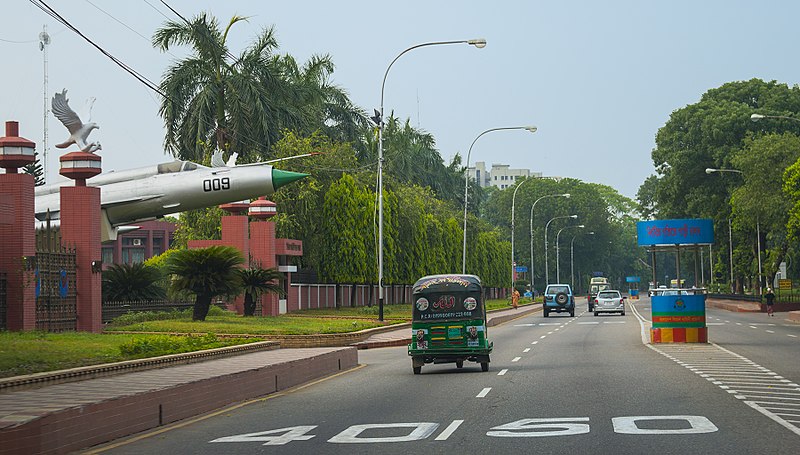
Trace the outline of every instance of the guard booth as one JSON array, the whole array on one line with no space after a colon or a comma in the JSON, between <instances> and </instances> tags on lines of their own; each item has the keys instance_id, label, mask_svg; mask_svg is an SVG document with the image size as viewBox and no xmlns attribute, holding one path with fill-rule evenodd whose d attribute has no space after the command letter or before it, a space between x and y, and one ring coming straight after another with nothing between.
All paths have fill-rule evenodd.
<instances>
[{"instance_id":1,"label":"guard booth","mask_svg":"<svg viewBox=\"0 0 800 455\"><path fill-rule=\"evenodd\" d=\"M631 299L639 299L639 284L641 281L641 277L637 276L626 276L626 283L628 283L629 291L629 295Z\"/></svg>"},{"instance_id":2,"label":"guard booth","mask_svg":"<svg viewBox=\"0 0 800 455\"><path fill-rule=\"evenodd\" d=\"M694 252L694 275L697 282L698 273L700 248L714 243L713 223L712 219L673 219L637 222L637 238L639 246L648 247L651 256L653 283L657 283L656 252L675 254L676 268L676 286L657 291L651 298L652 326L651 331L651 343L695 342L706 343L708 338L705 314L706 289L696 282L690 289L682 286L685 281L681 277L681 251L689 250Z\"/></svg>"}]
</instances>

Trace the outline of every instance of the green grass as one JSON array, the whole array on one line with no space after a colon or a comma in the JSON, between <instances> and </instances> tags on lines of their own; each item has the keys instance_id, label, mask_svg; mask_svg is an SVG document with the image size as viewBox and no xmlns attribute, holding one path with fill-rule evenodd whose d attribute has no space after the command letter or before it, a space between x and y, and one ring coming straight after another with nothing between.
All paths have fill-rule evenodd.
<instances>
[{"instance_id":1,"label":"green grass","mask_svg":"<svg viewBox=\"0 0 800 455\"><path fill-rule=\"evenodd\" d=\"M256 339L217 339L212 335L193 337L178 337L162 335L109 335L80 332L55 333L33 332L0 332L0 377L6 377L128 360L242 344L259 340Z\"/></svg>"}]
</instances>

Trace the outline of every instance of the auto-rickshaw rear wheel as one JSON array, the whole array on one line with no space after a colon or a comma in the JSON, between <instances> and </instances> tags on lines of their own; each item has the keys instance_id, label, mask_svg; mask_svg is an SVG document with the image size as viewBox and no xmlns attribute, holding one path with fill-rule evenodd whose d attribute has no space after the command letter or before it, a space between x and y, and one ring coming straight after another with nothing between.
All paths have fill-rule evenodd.
<instances>
[{"instance_id":1,"label":"auto-rickshaw rear wheel","mask_svg":"<svg viewBox=\"0 0 800 455\"><path fill-rule=\"evenodd\" d=\"M413 367L413 372L416 376L416 374L421 374L421 367Z\"/></svg>"},{"instance_id":2,"label":"auto-rickshaw rear wheel","mask_svg":"<svg viewBox=\"0 0 800 455\"><path fill-rule=\"evenodd\" d=\"M487 362L481 362L481 368L482 372L487 372L489 368L489 363Z\"/></svg>"},{"instance_id":3,"label":"auto-rickshaw rear wheel","mask_svg":"<svg viewBox=\"0 0 800 455\"><path fill-rule=\"evenodd\" d=\"M464 362L463 358L458 360L456 360L456 367L460 369L463 368Z\"/></svg>"}]
</instances>

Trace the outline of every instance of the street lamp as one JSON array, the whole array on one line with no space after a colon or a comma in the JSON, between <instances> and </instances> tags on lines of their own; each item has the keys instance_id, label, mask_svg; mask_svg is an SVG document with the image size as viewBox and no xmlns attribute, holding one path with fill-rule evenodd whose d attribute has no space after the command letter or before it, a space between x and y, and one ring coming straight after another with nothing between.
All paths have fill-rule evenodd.
<instances>
[{"instance_id":1,"label":"street lamp","mask_svg":"<svg viewBox=\"0 0 800 455\"><path fill-rule=\"evenodd\" d=\"M760 220L757 216L757 239L758 261L758 276L759 296L762 292L762 266L761 253L760 230ZM731 284L733 287L733 265L732 244L731 223L729 218L729 246L730 258L731 280ZM722 173L723 172L728 172L742 174L744 173L740 170L732 169L722 169L706 168L705 173L710 174L716 172ZM786 118L800 121L800 120L789 117L775 116L765 116L757 114L754 114L750 117L755 121L762 118Z\"/></svg>"},{"instance_id":2,"label":"street lamp","mask_svg":"<svg viewBox=\"0 0 800 455\"><path fill-rule=\"evenodd\" d=\"M530 235L531 255L530 253L531 261L530 275L531 277L531 287L532 293L535 288L535 284L534 281L535 277L534 272L534 250L533 231L534 209L536 204L541 200L545 198L554 197L562 197L569 198L571 194L567 193L559 194L546 195L539 198L532 204L530 212Z\"/></svg>"},{"instance_id":3,"label":"street lamp","mask_svg":"<svg viewBox=\"0 0 800 455\"><path fill-rule=\"evenodd\" d=\"M546 275L545 277L547 286L549 283L549 276L548 253L548 249L547 234L550 223L557 219L569 218L576 219L579 217L575 214L571 215L554 217L546 223L544 239L545 257L545 269Z\"/></svg>"},{"instance_id":4,"label":"street lamp","mask_svg":"<svg viewBox=\"0 0 800 455\"><path fill-rule=\"evenodd\" d=\"M585 225L572 225L561 228L557 233L556 244L557 261L556 263L557 269L557 283L561 283L560 276L560 272L559 249L559 241L560 233L564 230L570 228L585 228Z\"/></svg>"},{"instance_id":5,"label":"street lamp","mask_svg":"<svg viewBox=\"0 0 800 455\"><path fill-rule=\"evenodd\" d=\"M514 269L515 265L514 256L514 245L515 217L515 199L517 192L522 185L527 181L533 178L529 178L517 184L512 196L511 228L511 287L512 293L514 286L514 275L515 271Z\"/></svg>"},{"instance_id":6,"label":"street lamp","mask_svg":"<svg viewBox=\"0 0 800 455\"><path fill-rule=\"evenodd\" d=\"M466 44L481 48L485 47L487 43L485 39L472 39L468 40L462 40L430 42L415 45L404 50L395 57L386 69L382 83L381 90L380 111L375 113L373 119L377 124L379 128L378 169L377 173L378 181L378 273L379 299L379 320L384 321L384 298L383 275L383 160L383 138L384 120L383 122L385 84L389 72L394 63L403 55L412 50L423 47L439 45L460 44Z\"/></svg>"},{"instance_id":7,"label":"street lamp","mask_svg":"<svg viewBox=\"0 0 800 455\"><path fill-rule=\"evenodd\" d=\"M750 117L753 122L756 122L762 119L783 119L795 121L800 122L800 119L792 117L787 116L765 115L754 113Z\"/></svg>"},{"instance_id":8,"label":"street lamp","mask_svg":"<svg viewBox=\"0 0 800 455\"><path fill-rule=\"evenodd\" d=\"M577 234L572 237L570 244L570 253L571 275L571 288L573 289L573 293L575 292L574 281L574 241L577 236ZM593 231L587 233L587 235L593 235L596 233Z\"/></svg>"},{"instance_id":9,"label":"street lamp","mask_svg":"<svg viewBox=\"0 0 800 455\"><path fill-rule=\"evenodd\" d=\"M479 134L473 141L469 148L466 159L465 172L465 183L464 206L463 229L462 267L462 274L465 274L467 234L467 212L468 202L469 162L472 148L480 137L490 132L504 130L518 130L523 129L533 133L537 131L537 127L531 125L529 126L501 127L488 129Z\"/></svg>"}]
</instances>

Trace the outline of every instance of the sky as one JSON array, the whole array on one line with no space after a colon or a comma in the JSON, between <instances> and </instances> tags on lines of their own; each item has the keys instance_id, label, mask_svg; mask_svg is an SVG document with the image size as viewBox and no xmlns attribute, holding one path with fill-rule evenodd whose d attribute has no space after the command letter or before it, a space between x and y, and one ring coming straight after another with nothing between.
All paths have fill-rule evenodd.
<instances>
[{"instance_id":1,"label":"sky","mask_svg":"<svg viewBox=\"0 0 800 455\"><path fill-rule=\"evenodd\" d=\"M631 199L654 168L650 156L658 129L668 121L671 112L698 101L704 92L728 82L757 78L795 85L800 77L796 27L800 2L723 0L490 1L408 0L404 2L318 1L167 0L168 4L187 18L208 11L224 25L235 14L250 18L234 26L227 40L232 54L238 54L264 28L274 25L281 55L288 53L303 63L315 54L330 54L336 67L331 80L347 91L354 103L370 112L380 106L381 84L390 62L405 49L421 43L479 38L488 40L483 50L465 44L417 48L405 54L390 68L385 86L384 109L432 134L446 163L458 152L464 157L474 139L489 128L536 125L537 133L515 130L487 133L474 144L469 162L503 163L552 176L569 177L610 186ZM94 98L91 120L101 125L89 138L102 143L103 171L128 169L172 160L163 150L164 128L158 113L160 97L113 63L92 46L26 0L4 0L0 33L0 121L19 120L21 135L36 142L40 155L44 149L44 53L39 48L39 34L46 24L49 35L47 107L54 93L67 88L70 105L87 122L89 99ZM154 31L169 19L178 19L160 0L44 0L49 5L100 46L156 83L173 62L191 50L178 47L164 54L149 44ZM58 157L65 152L53 146L68 137L65 127L48 114L48 184L58 180Z\"/></svg>"}]
</instances>

